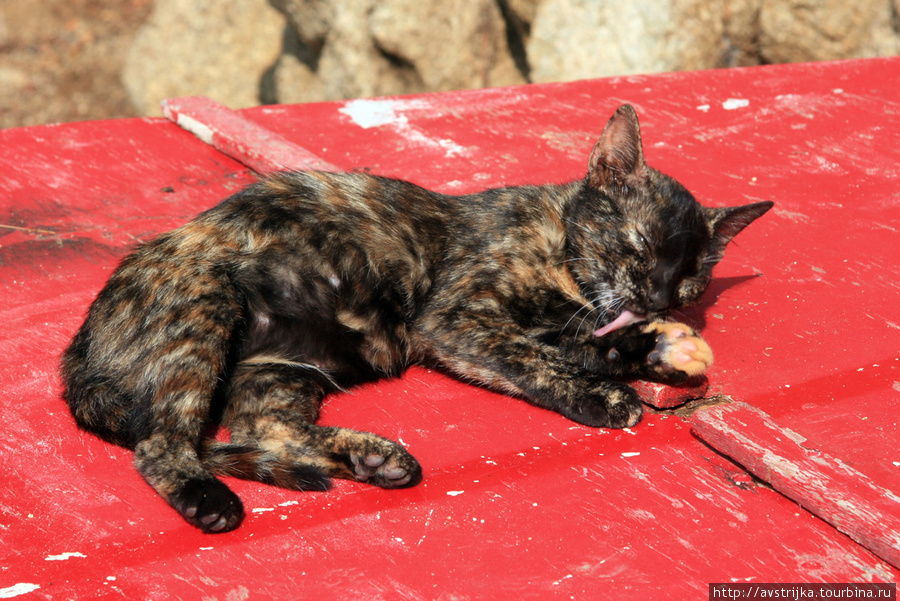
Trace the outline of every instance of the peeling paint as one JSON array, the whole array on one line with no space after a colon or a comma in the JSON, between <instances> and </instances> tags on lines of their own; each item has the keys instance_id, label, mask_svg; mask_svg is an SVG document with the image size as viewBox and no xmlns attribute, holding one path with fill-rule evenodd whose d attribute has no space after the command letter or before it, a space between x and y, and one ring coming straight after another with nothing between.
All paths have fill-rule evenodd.
<instances>
[{"instance_id":1,"label":"peeling paint","mask_svg":"<svg viewBox=\"0 0 900 601\"><path fill-rule=\"evenodd\" d=\"M750 101L746 99L733 98L729 98L722 103L722 107L726 110L734 110L747 107L750 103Z\"/></svg>"},{"instance_id":2,"label":"peeling paint","mask_svg":"<svg viewBox=\"0 0 900 601\"><path fill-rule=\"evenodd\" d=\"M45 561L64 561L69 559L73 557L85 558L87 556L79 552L67 552L57 555L52 555L45 557Z\"/></svg>"},{"instance_id":3,"label":"peeling paint","mask_svg":"<svg viewBox=\"0 0 900 601\"><path fill-rule=\"evenodd\" d=\"M203 142L212 146L214 133L210 127L203 123L187 115L182 114L178 114L176 118L176 123L184 129L192 133Z\"/></svg>"},{"instance_id":4,"label":"peeling paint","mask_svg":"<svg viewBox=\"0 0 900 601\"><path fill-rule=\"evenodd\" d=\"M29 583L18 583L12 586L0 589L0 599L11 598L29 593L39 589L40 585Z\"/></svg>"},{"instance_id":5,"label":"peeling paint","mask_svg":"<svg viewBox=\"0 0 900 601\"><path fill-rule=\"evenodd\" d=\"M420 129L410 123L406 115L401 111L426 109L429 105L422 100L376 99L356 99L348 102L338 110L349 117L357 125L365 129L369 129L377 127L389 127L412 144L443 151L445 157L464 156L468 154L468 150L449 139L432 137L426 134Z\"/></svg>"}]
</instances>

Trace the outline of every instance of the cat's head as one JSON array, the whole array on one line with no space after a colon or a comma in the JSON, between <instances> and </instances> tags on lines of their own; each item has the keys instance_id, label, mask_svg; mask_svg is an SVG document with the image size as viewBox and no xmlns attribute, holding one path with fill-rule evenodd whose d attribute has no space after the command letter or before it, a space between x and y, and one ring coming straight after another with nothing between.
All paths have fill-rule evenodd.
<instances>
[{"instance_id":1,"label":"cat's head","mask_svg":"<svg viewBox=\"0 0 900 601\"><path fill-rule=\"evenodd\" d=\"M771 208L773 202L760 202L736 207L710 208L701 206L687 190L674 179L648 166L644 158L637 115L631 106L623 105L609 120L591 154L588 173L567 214L570 267L601 316L597 323L614 325L598 331L598 335L639 318L659 318L682 306L696 302L710 283L712 267L721 260L726 246L740 231Z\"/></svg>"}]
</instances>

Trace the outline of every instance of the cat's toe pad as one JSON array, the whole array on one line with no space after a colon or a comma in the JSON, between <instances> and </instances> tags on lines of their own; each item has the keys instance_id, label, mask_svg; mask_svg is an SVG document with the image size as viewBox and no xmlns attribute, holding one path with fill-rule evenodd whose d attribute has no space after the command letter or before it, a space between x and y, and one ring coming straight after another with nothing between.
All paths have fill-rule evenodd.
<instances>
[{"instance_id":1,"label":"cat's toe pad","mask_svg":"<svg viewBox=\"0 0 900 601\"><path fill-rule=\"evenodd\" d=\"M650 324L645 329L645 333L657 333L657 345L647 358L648 364L664 373L672 370L682 372L690 376L697 376L703 373L713 362L713 355L710 347L694 330L685 324L655 322Z\"/></svg>"},{"instance_id":2,"label":"cat's toe pad","mask_svg":"<svg viewBox=\"0 0 900 601\"><path fill-rule=\"evenodd\" d=\"M421 479L421 468L416 460L399 445L395 445L378 451L370 451L363 453L352 453L350 457L353 464L354 476L356 480L369 483L384 488L398 488L416 485Z\"/></svg>"}]
</instances>

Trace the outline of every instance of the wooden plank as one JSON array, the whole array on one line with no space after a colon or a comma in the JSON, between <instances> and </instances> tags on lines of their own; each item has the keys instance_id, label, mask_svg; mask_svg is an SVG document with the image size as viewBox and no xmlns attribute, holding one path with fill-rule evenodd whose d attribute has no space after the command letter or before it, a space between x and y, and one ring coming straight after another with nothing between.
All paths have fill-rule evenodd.
<instances>
[{"instance_id":1,"label":"wooden plank","mask_svg":"<svg viewBox=\"0 0 900 601\"><path fill-rule=\"evenodd\" d=\"M764 412L745 403L733 403L703 410L695 414L691 422L692 431L718 451L738 462L755 475L896 567L900 567L900 497L876 484L867 476L841 461L808 445L806 439L793 431L780 427Z\"/></svg>"},{"instance_id":2,"label":"wooden plank","mask_svg":"<svg viewBox=\"0 0 900 601\"><path fill-rule=\"evenodd\" d=\"M690 401L703 398L708 391L709 383L707 377L701 377L684 386L670 386L662 383L643 381L635 381L630 383L634 388L644 403L659 409L668 409L680 406Z\"/></svg>"},{"instance_id":3,"label":"wooden plank","mask_svg":"<svg viewBox=\"0 0 900 601\"><path fill-rule=\"evenodd\" d=\"M206 97L194 96L169 99L162 102L163 114L170 120L195 135L202 141L259 173L264 173L282 170L316 170L337 172L341 169L271 130L261 126L242 115Z\"/></svg>"}]
</instances>

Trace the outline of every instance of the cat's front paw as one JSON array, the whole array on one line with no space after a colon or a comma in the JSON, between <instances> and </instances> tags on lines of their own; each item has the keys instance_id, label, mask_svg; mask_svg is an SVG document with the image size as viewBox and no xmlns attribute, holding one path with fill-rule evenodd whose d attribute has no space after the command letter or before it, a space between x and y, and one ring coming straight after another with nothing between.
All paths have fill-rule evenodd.
<instances>
[{"instance_id":1,"label":"cat's front paw","mask_svg":"<svg viewBox=\"0 0 900 601\"><path fill-rule=\"evenodd\" d=\"M638 423L642 416L643 408L639 397L632 387L622 383L612 382L606 382L596 388L586 397L569 405L560 411L566 417L581 424L593 427L616 428L630 427Z\"/></svg>"},{"instance_id":2,"label":"cat's front paw","mask_svg":"<svg viewBox=\"0 0 900 601\"><path fill-rule=\"evenodd\" d=\"M653 322L644 327L644 333L656 335L656 346L646 357L646 367L653 375L664 380L682 381L702 374L713 362L712 349L690 326L680 323Z\"/></svg>"}]
</instances>

